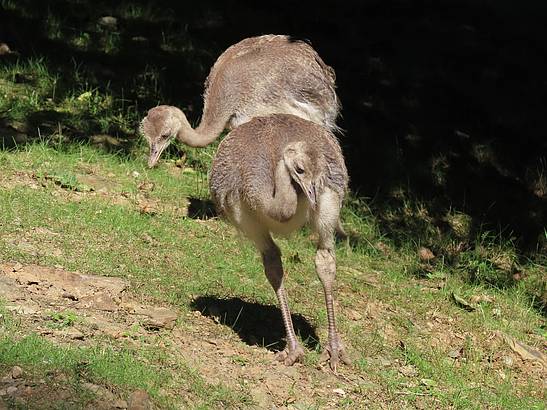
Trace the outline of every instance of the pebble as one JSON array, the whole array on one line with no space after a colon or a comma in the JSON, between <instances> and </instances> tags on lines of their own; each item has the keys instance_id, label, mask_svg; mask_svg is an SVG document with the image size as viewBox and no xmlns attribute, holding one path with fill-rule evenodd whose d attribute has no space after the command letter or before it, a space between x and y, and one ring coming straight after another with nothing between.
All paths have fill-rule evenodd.
<instances>
[{"instance_id":1,"label":"pebble","mask_svg":"<svg viewBox=\"0 0 547 410\"><path fill-rule=\"evenodd\" d=\"M504 366L509 368L513 366L514 362L513 358L510 356L504 356L502 359Z\"/></svg>"},{"instance_id":2,"label":"pebble","mask_svg":"<svg viewBox=\"0 0 547 410\"><path fill-rule=\"evenodd\" d=\"M117 26L117 18L116 18L112 16L102 16L98 21L99 25L100 25L108 29L114 30Z\"/></svg>"},{"instance_id":3,"label":"pebble","mask_svg":"<svg viewBox=\"0 0 547 410\"><path fill-rule=\"evenodd\" d=\"M347 394L346 393L343 389L339 388L335 388L337 389L333 389L333 393L334 393L342 397L343 397Z\"/></svg>"},{"instance_id":4,"label":"pebble","mask_svg":"<svg viewBox=\"0 0 547 410\"><path fill-rule=\"evenodd\" d=\"M8 395L12 395L17 392L18 388L15 386L10 386L6 388L6 392Z\"/></svg>"},{"instance_id":5,"label":"pebble","mask_svg":"<svg viewBox=\"0 0 547 410\"><path fill-rule=\"evenodd\" d=\"M22 368L18 366L14 366L11 370L11 376L13 379L17 379L23 376L23 372Z\"/></svg>"}]
</instances>

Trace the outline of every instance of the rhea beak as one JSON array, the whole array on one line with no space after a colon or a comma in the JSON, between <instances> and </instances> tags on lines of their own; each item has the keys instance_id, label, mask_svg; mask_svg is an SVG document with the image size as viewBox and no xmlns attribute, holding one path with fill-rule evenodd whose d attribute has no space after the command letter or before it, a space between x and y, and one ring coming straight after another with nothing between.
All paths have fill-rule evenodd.
<instances>
[{"instance_id":1,"label":"rhea beak","mask_svg":"<svg viewBox=\"0 0 547 410\"><path fill-rule=\"evenodd\" d=\"M164 141L160 141L158 142L154 142L150 143L150 150L148 162L148 167L151 168L155 166L164 149L166 148L168 144L163 142Z\"/></svg>"},{"instance_id":2,"label":"rhea beak","mask_svg":"<svg viewBox=\"0 0 547 410\"><path fill-rule=\"evenodd\" d=\"M315 185L313 182L301 182L301 187L309 202L313 210L315 210L317 205L317 199Z\"/></svg>"}]
</instances>

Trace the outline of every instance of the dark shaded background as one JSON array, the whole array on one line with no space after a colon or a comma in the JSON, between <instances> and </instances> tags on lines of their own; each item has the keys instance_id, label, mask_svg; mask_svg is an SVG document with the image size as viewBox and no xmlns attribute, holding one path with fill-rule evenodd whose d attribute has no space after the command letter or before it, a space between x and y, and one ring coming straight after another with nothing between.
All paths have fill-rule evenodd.
<instances>
[{"instance_id":1,"label":"dark shaded background","mask_svg":"<svg viewBox=\"0 0 547 410\"><path fill-rule=\"evenodd\" d=\"M42 16L53 13L60 16L65 34L95 25L100 16L117 14L110 2L68 1L20 2L33 7L34 13L28 14L2 11L0 19L0 39L18 51L21 58L44 54L51 68L70 78L76 66L85 71L87 81L100 88L107 86L115 96L134 101L140 115L160 102L184 107L192 121L199 121L203 82L213 62L224 49L245 37L268 33L284 33L309 40L325 61L336 69L339 95L343 105L341 125L345 132L342 141L352 180L352 188L361 196L372 198L373 208L401 206L409 198L424 202L434 222L442 229L444 216L449 209L469 213L476 232L484 226L516 239L522 251L545 251L545 229L547 220L547 3L540 1L516 2L487 0L451 1L375 1L318 3L302 1L278 4L234 0L216 3L205 0L198 2L162 1L134 1L155 10L166 11L176 19L154 18L118 19L119 53L107 54L97 50L78 51L62 40L50 40L44 33ZM161 47L167 32L181 46L176 52ZM46 121L49 113L35 113L34 122ZM147 79L144 74L151 66L158 74ZM94 41L101 42L101 34L97 33Z\"/></svg>"}]
</instances>

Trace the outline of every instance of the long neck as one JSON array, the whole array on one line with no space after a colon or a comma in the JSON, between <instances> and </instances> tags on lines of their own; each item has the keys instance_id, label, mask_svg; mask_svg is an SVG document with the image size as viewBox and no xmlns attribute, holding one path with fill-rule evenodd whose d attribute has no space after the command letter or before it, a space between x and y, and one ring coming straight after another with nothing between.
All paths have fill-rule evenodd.
<instances>
[{"instance_id":1,"label":"long neck","mask_svg":"<svg viewBox=\"0 0 547 410\"><path fill-rule=\"evenodd\" d=\"M179 110L177 112L180 122L180 128L176 136L177 140L191 147L204 147L210 144L221 134L225 127L228 119L220 119L212 121L203 118L199 126L195 129L192 128L183 112Z\"/></svg>"},{"instance_id":2,"label":"long neck","mask_svg":"<svg viewBox=\"0 0 547 410\"><path fill-rule=\"evenodd\" d=\"M293 217L296 212L298 197L297 193L292 183L292 179L283 160L280 160L277 165L274 174L274 190L273 195L269 198L264 198L264 211L272 218L278 221L283 222Z\"/></svg>"}]
</instances>

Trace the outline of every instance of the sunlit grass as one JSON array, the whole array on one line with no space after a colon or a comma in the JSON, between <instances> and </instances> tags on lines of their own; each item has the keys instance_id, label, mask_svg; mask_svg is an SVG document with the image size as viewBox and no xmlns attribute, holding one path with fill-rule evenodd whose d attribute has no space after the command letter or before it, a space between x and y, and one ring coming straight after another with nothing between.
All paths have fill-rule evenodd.
<instances>
[{"instance_id":1,"label":"sunlit grass","mask_svg":"<svg viewBox=\"0 0 547 410\"><path fill-rule=\"evenodd\" d=\"M185 208L190 198L208 199L206 174L177 167L171 162L163 161L157 169L147 169L145 161L101 153L87 145L68 145L58 150L45 144L34 144L12 153L1 152L2 184L9 182L0 192L1 220L0 259L46 265L61 265L69 270L128 278L138 293L188 312L195 295L213 295L220 298L237 297L266 304L276 304L275 297L263 273L259 256L251 244L242 238L225 222L219 219L197 220L173 211L168 207L153 215L142 213L137 204L142 184L154 187L146 193L148 199ZM443 284L436 292L424 292L424 282L417 282L416 271L422 268L414 246L395 247L390 240L382 235L372 212L360 201L350 199L344 211L344 223L350 237L337 243L339 327L357 362L352 371L366 378L390 397L408 396L408 403L425 396L433 406L464 408L473 407L540 408L534 383L522 385L521 378L508 373L503 383L496 383L497 371L484 363L492 352L487 337L480 335L502 332L529 342L530 335L542 335L544 322L530 298L527 281L541 281L542 269L533 264L523 267L528 273L526 280L509 287L492 287L489 280L469 281L468 270L483 269L480 273L494 279L501 269L495 262L503 255L513 262L510 244L499 244L485 236L479 244L487 254L482 260L474 247L462 252L460 264L432 264L424 281ZM279 240L288 274L287 287L293 311L303 314L317 326L319 338L324 341L326 318L320 282L316 279L313 266L314 244L307 229L288 239ZM112 370L106 363L110 360L131 372L145 372L141 379L146 380L150 365L171 359L152 355L145 366L132 369L127 355L109 352L107 347L106 356L95 357L97 349L63 355L92 355L97 363L91 367L94 379L124 389L125 373ZM425 331L436 320L442 320L444 332L476 335L475 342L451 340L466 351L466 360L458 369L447 355L450 346L431 345L436 329ZM229 394L230 389L224 386L211 387L183 363L173 371L192 380L197 401ZM110 181L106 195L81 194L77 202L71 199L81 177L90 174ZM453 293L467 300L476 295L489 296L469 313L453 303ZM419 372L410 385L392 365L397 361L414 366ZM46 239L33 237L31 233L35 227L44 227L59 234ZM32 338L20 348L50 349L45 341ZM41 187L32 189L18 175L35 175ZM21 236L37 249L33 254L16 244ZM314 367L318 361L318 352L309 352L304 365ZM63 185L44 179L40 175L64 176L67 182ZM152 391L168 381L152 379L146 387ZM232 391L232 400L249 401L241 391ZM369 317L363 312L371 306L381 310ZM360 312L362 319L349 319L353 311ZM6 323L8 342L14 326ZM111 201L120 196L128 200L118 204ZM391 364L387 367L378 364L379 357ZM484 268L473 264L491 260ZM349 407L359 405L354 400L346 400ZM210 154L206 152L202 163L206 165ZM56 322L66 324L64 316ZM6 363L16 362L8 357Z\"/></svg>"}]
</instances>

